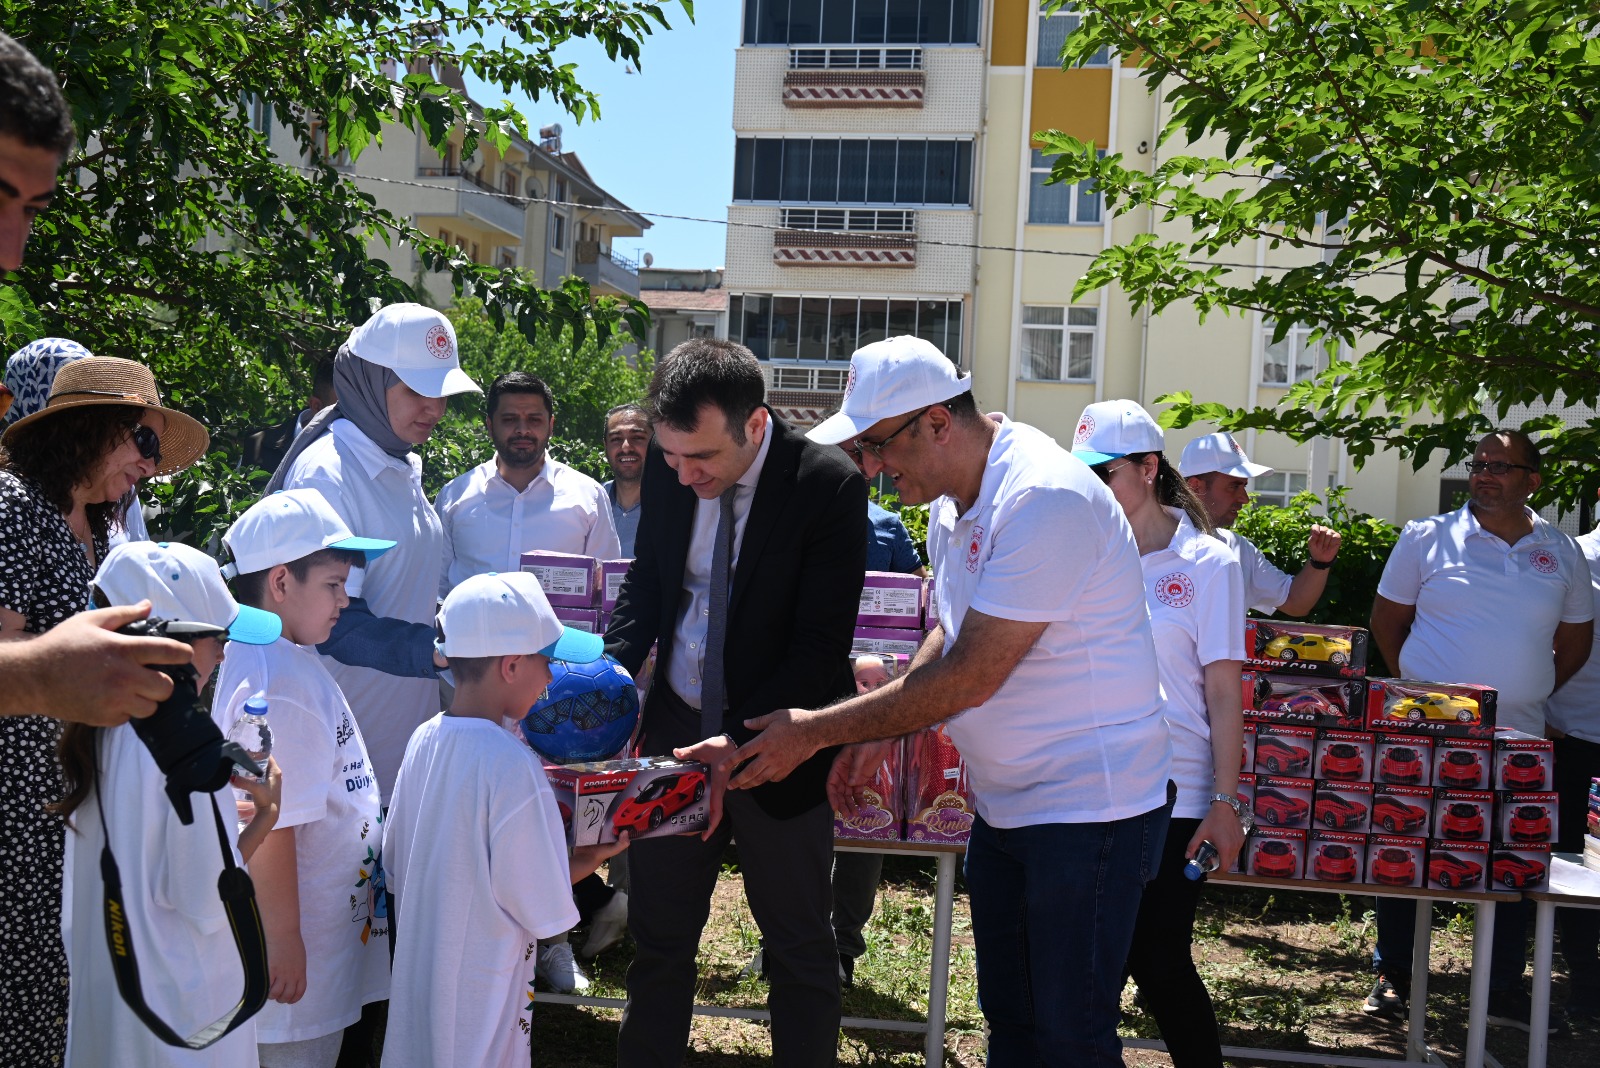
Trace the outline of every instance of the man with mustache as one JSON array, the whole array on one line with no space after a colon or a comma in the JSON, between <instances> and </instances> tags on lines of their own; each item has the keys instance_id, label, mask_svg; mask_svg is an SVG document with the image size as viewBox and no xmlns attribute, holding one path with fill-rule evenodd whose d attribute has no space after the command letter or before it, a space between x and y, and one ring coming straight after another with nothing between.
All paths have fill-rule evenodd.
<instances>
[{"instance_id":1,"label":"man with mustache","mask_svg":"<svg viewBox=\"0 0 1600 1068\"><path fill-rule=\"evenodd\" d=\"M518 571L522 552L537 550L585 555L603 559L617 558L621 552L608 495L598 482L546 454L555 426L554 400L548 385L528 372L514 371L496 378L487 392L485 424L496 456L446 484L435 501L445 532L445 553L440 585L441 597L466 578L482 573Z\"/></svg>"}]
</instances>

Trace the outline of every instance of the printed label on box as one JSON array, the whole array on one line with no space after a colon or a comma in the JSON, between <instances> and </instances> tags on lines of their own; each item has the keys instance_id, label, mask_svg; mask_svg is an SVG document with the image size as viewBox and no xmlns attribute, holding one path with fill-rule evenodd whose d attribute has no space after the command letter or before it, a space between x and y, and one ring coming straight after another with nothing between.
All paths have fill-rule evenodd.
<instances>
[{"instance_id":1,"label":"printed label on box","mask_svg":"<svg viewBox=\"0 0 1600 1068\"><path fill-rule=\"evenodd\" d=\"M1311 779L1257 775L1253 805L1258 823L1273 827L1290 827L1305 826L1309 821L1315 784Z\"/></svg>"},{"instance_id":2,"label":"printed label on box","mask_svg":"<svg viewBox=\"0 0 1600 1068\"><path fill-rule=\"evenodd\" d=\"M1276 827L1259 827L1247 840L1246 851L1248 855L1247 870L1250 875L1263 878L1296 879L1302 878L1306 845L1306 832Z\"/></svg>"},{"instance_id":3,"label":"printed label on box","mask_svg":"<svg viewBox=\"0 0 1600 1068\"><path fill-rule=\"evenodd\" d=\"M1324 882L1362 882L1367 838L1366 834L1327 830L1312 830L1309 836L1306 878Z\"/></svg>"},{"instance_id":4,"label":"printed label on box","mask_svg":"<svg viewBox=\"0 0 1600 1068\"><path fill-rule=\"evenodd\" d=\"M1317 675L1338 678L1361 678L1365 672L1368 632L1361 628L1293 623L1279 620L1253 620L1246 620L1245 645L1247 666L1272 672Z\"/></svg>"},{"instance_id":5,"label":"printed label on box","mask_svg":"<svg viewBox=\"0 0 1600 1068\"><path fill-rule=\"evenodd\" d=\"M705 765L696 762L654 757L545 766L545 772L565 819L570 812L569 844L576 847L616 842L619 832L627 830L633 840L675 834L703 831L709 816L707 792L710 773Z\"/></svg>"},{"instance_id":6,"label":"printed label on box","mask_svg":"<svg viewBox=\"0 0 1600 1068\"><path fill-rule=\"evenodd\" d=\"M1375 737L1374 754L1374 780L1379 783L1424 786L1432 785L1433 761L1433 740L1428 737L1380 734Z\"/></svg>"},{"instance_id":7,"label":"printed label on box","mask_svg":"<svg viewBox=\"0 0 1600 1068\"><path fill-rule=\"evenodd\" d=\"M1311 728L1262 724L1257 726L1254 758L1256 774L1287 775L1301 775L1309 773L1315 741L1315 731Z\"/></svg>"},{"instance_id":8,"label":"printed label on box","mask_svg":"<svg viewBox=\"0 0 1600 1068\"><path fill-rule=\"evenodd\" d=\"M1555 842L1559 835L1559 797L1554 792L1503 792L1498 795L1496 809L1496 840L1510 843Z\"/></svg>"},{"instance_id":9,"label":"printed label on box","mask_svg":"<svg viewBox=\"0 0 1600 1068\"><path fill-rule=\"evenodd\" d=\"M1371 835L1369 840L1365 882L1376 885L1420 887L1424 884L1426 843L1424 838L1386 835Z\"/></svg>"},{"instance_id":10,"label":"printed label on box","mask_svg":"<svg viewBox=\"0 0 1600 1068\"><path fill-rule=\"evenodd\" d=\"M1448 891L1480 887L1485 880L1489 862L1489 846L1487 842L1465 841L1435 841L1428 842L1427 886Z\"/></svg>"},{"instance_id":11,"label":"printed label on box","mask_svg":"<svg viewBox=\"0 0 1600 1068\"><path fill-rule=\"evenodd\" d=\"M1372 781L1373 740L1371 735L1358 732L1338 730L1321 730L1316 737L1315 778L1352 782Z\"/></svg>"},{"instance_id":12,"label":"printed label on box","mask_svg":"<svg viewBox=\"0 0 1600 1068\"><path fill-rule=\"evenodd\" d=\"M1491 848L1491 871L1495 889L1505 888L1512 891L1541 889L1547 885L1552 847L1547 843L1494 843Z\"/></svg>"},{"instance_id":13,"label":"printed label on box","mask_svg":"<svg viewBox=\"0 0 1600 1068\"><path fill-rule=\"evenodd\" d=\"M1500 790L1535 792L1548 789L1552 779L1550 769L1553 763L1553 743L1548 739L1535 737L1516 731L1497 731L1493 740L1495 788Z\"/></svg>"},{"instance_id":14,"label":"printed label on box","mask_svg":"<svg viewBox=\"0 0 1600 1068\"><path fill-rule=\"evenodd\" d=\"M1373 785L1365 782L1347 782L1320 780L1316 783L1312 822L1331 831L1343 831L1366 834L1370 830L1373 799Z\"/></svg>"},{"instance_id":15,"label":"printed label on box","mask_svg":"<svg viewBox=\"0 0 1600 1068\"><path fill-rule=\"evenodd\" d=\"M1433 814L1432 837L1444 841L1488 842L1493 836L1493 795L1485 791L1464 791L1436 789Z\"/></svg>"},{"instance_id":16,"label":"printed label on box","mask_svg":"<svg viewBox=\"0 0 1600 1068\"><path fill-rule=\"evenodd\" d=\"M1374 833L1425 838L1430 835L1433 792L1429 788L1387 784L1379 784L1374 787L1372 822Z\"/></svg>"},{"instance_id":17,"label":"printed label on box","mask_svg":"<svg viewBox=\"0 0 1600 1068\"><path fill-rule=\"evenodd\" d=\"M1434 787L1476 790L1489 788L1491 750L1488 741L1450 738L1436 740L1433 751L1433 783Z\"/></svg>"},{"instance_id":18,"label":"printed label on box","mask_svg":"<svg viewBox=\"0 0 1600 1068\"><path fill-rule=\"evenodd\" d=\"M1493 733L1498 692L1485 686L1392 679L1368 679L1367 729L1384 732L1426 734L1444 737L1489 738Z\"/></svg>"}]
</instances>

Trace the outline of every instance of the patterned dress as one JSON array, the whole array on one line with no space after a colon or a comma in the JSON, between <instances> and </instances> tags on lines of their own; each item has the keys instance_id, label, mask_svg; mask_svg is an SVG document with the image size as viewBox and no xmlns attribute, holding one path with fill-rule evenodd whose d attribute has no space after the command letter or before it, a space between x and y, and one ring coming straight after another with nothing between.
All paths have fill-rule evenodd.
<instances>
[{"instance_id":1,"label":"patterned dress","mask_svg":"<svg viewBox=\"0 0 1600 1068\"><path fill-rule=\"evenodd\" d=\"M41 716L0 717L0 1067L60 1065L64 1056L68 991L67 963L60 931L64 838L63 820L44 811L63 794L55 750L61 726L58 720ZM81 544L36 483L0 470L0 606L26 616L26 631L39 634L89 606L89 587L95 572ZM108 548L97 538L96 557L101 559Z\"/></svg>"}]
</instances>

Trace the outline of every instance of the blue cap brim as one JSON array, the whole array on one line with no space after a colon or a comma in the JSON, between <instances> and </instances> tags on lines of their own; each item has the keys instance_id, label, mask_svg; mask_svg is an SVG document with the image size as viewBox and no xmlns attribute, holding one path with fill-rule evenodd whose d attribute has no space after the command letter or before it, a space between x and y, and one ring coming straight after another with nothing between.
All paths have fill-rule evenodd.
<instances>
[{"instance_id":1,"label":"blue cap brim","mask_svg":"<svg viewBox=\"0 0 1600 1068\"><path fill-rule=\"evenodd\" d=\"M228 626L229 640L252 645L271 645L282 635L282 621L277 615L249 606L241 605L235 618Z\"/></svg>"},{"instance_id":2,"label":"blue cap brim","mask_svg":"<svg viewBox=\"0 0 1600 1068\"><path fill-rule=\"evenodd\" d=\"M587 663L600 659L604 652L604 636L570 628L564 627L562 635L554 642L540 651L541 655L554 659L570 663Z\"/></svg>"},{"instance_id":3,"label":"blue cap brim","mask_svg":"<svg viewBox=\"0 0 1600 1068\"><path fill-rule=\"evenodd\" d=\"M1127 454L1109 454L1088 450L1080 450L1074 449L1071 454L1090 466L1093 466L1111 461Z\"/></svg>"},{"instance_id":4,"label":"blue cap brim","mask_svg":"<svg viewBox=\"0 0 1600 1068\"><path fill-rule=\"evenodd\" d=\"M357 537L351 537L334 543L327 548L363 552L368 564L396 546L397 542L390 540L376 539Z\"/></svg>"}]
</instances>

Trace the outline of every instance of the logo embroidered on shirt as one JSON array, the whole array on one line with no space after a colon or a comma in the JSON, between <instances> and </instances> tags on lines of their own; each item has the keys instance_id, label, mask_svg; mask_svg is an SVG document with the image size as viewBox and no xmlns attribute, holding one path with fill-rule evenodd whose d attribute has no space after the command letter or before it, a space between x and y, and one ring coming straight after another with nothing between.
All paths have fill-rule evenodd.
<instances>
[{"instance_id":1,"label":"logo embroidered on shirt","mask_svg":"<svg viewBox=\"0 0 1600 1068\"><path fill-rule=\"evenodd\" d=\"M1092 416L1084 415L1077 426L1074 438L1074 444L1082 444L1088 441L1095 428L1095 421Z\"/></svg>"},{"instance_id":2,"label":"logo embroidered on shirt","mask_svg":"<svg viewBox=\"0 0 1600 1068\"><path fill-rule=\"evenodd\" d=\"M1194 594L1194 585L1188 575L1179 571L1162 577L1155 583L1154 591L1156 596L1162 603L1174 608L1185 608L1192 602Z\"/></svg>"},{"instance_id":3,"label":"logo embroidered on shirt","mask_svg":"<svg viewBox=\"0 0 1600 1068\"><path fill-rule=\"evenodd\" d=\"M968 571L973 573L977 571L985 530L983 526L975 524L972 528L969 543L966 565Z\"/></svg>"},{"instance_id":4,"label":"logo embroidered on shirt","mask_svg":"<svg viewBox=\"0 0 1600 1068\"><path fill-rule=\"evenodd\" d=\"M1555 555L1548 550L1540 548L1529 551L1529 560L1534 569L1545 574L1554 573L1558 568L1558 561Z\"/></svg>"}]
</instances>

